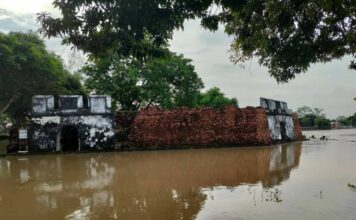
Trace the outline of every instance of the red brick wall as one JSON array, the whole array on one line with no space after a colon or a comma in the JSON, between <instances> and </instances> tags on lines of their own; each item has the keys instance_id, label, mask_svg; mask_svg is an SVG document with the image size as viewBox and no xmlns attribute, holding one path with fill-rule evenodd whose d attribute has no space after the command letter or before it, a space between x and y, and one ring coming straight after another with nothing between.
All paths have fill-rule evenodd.
<instances>
[{"instance_id":1,"label":"red brick wall","mask_svg":"<svg viewBox=\"0 0 356 220\"><path fill-rule=\"evenodd\" d=\"M294 130L296 138L296 140L300 140L304 139L302 137L302 131L299 121L298 117L296 113L293 113L292 117L293 117Z\"/></svg>"},{"instance_id":2,"label":"red brick wall","mask_svg":"<svg viewBox=\"0 0 356 220\"><path fill-rule=\"evenodd\" d=\"M136 116L132 124L128 138L130 145L141 147L154 147L185 146L230 145L255 145L270 144L272 141L269 134L267 118L264 108L258 107L249 107L241 109L232 106L228 106L221 109L202 108L196 109L180 108L169 110L164 110L154 107L147 108L139 112Z\"/></svg>"}]
</instances>

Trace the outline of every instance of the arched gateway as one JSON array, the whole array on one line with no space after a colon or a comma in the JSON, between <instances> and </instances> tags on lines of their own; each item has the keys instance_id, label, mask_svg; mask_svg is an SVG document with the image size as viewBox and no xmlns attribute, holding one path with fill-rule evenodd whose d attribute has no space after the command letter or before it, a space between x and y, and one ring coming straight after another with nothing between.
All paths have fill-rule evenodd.
<instances>
[{"instance_id":1,"label":"arched gateway","mask_svg":"<svg viewBox=\"0 0 356 220\"><path fill-rule=\"evenodd\" d=\"M66 125L61 128L60 133L58 133L58 135L60 139L59 145L59 149L57 148L58 151L80 151L80 145L79 132L77 127L72 125Z\"/></svg>"}]
</instances>

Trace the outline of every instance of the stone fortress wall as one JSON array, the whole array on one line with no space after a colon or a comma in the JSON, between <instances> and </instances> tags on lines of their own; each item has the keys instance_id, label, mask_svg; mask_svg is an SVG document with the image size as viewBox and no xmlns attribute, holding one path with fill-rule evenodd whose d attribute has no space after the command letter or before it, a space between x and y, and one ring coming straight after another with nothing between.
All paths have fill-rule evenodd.
<instances>
[{"instance_id":1,"label":"stone fortress wall","mask_svg":"<svg viewBox=\"0 0 356 220\"><path fill-rule=\"evenodd\" d=\"M278 141L288 141L301 140L302 136L298 118L289 112L286 103L268 99L261 98L261 107L253 107L239 108L235 106L228 106L218 109L205 107L192 109L188 108L180 108L164 110L157 107L150 107L143 109L136 113L130 112L117 112L114 117L111 111L111 98L107 96L88 96L88 107L84 107L83 96L60 96L56 103L53 96L34 96L32 101L33 107L31 118L30 139L30 152L47 151L85 151L98 150L153 149L219 146L219 147L230 146L269 145ZM58 101L58 108L54 107Z\"/></svg>"},{"instance_id":2,"label":"stone fortress wall","mask_svg":"<svg viewBox=\"0 0 356 220\"><path fill-rule=\"evenodd\" d=\"M29 151L33 152L46 151L79 151L102 150L113 150L115 142L114 121L114 116L111 110L111 98L108 96L88 96L88 108L83 107L83 97L78 95L66 96L60 96L58 101L59 107L55 108L54 96L48 95L44 96L40 95L32 98L32 108L30 134L30 142Z\"/></svg>"},{"instance_id":3,"label":"stone fortress wall","mask_svg":"<svg viewBox=\"0 0 356 220\"><path fill-rule=\"evenodd\" d=\"M238 108L234 106L228 106L220 109L204 108L191 109L187 108L179 108L168 110L163 110L156 107L150 107L139 111L133 119L128 132L126 146L147 149L156 148L196 146L194 147L215 146L268 145L278 141L288 141L301 140L302 135L297 115L287 112L287 104L273 100L261 99L261 103L266 100L268 104L261 107L254 107ZM118 114L117 120L118 128L124 117L122 114ZM120 130L118 136L122 135Z\"/></svg>"}]
</instances>

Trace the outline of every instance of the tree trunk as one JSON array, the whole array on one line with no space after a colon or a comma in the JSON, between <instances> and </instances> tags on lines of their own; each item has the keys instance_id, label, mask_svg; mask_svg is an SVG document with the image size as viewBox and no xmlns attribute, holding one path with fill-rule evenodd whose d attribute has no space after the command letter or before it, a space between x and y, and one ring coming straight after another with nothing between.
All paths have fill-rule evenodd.
<instances>
[{"instance_id":1,"label":"tree trunk","mask_svg":"<svg viewBox=\"0 0 356 220\"><path fill-rule=\"evenodd\" d=\"M4 108L1 109L0 114L2 114L8 110L8 109L11 105L16 99L18 94L16 93L20 90L18 88L14 93L10 100L9 101Z\"/></svg>"}]
</instances>

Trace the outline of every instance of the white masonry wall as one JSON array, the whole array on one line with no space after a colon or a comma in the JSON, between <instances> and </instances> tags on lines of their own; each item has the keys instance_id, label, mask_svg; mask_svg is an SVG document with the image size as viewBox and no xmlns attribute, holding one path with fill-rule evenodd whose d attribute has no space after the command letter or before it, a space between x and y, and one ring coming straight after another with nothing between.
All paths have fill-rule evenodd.
<instances>
[{"instance_id":1,"label":"white masonry wall","mask_svg":"<svg viewBox=\"0 0 356 220\"><path fill-rule=\"evenodd\" d=\"M35 113L44 113L46 112L54 109L54 97L51 95L37 95L32 98L32 111Z\"/></svg>"},{"instance_id":2,"label":"white masonry wall","mask_svg":"<svg viewBox=\"0 0 356 220\"><path fill-rule=\"evenodd\" d=\"M284 122L286 131L286 134L289 139L295 139L294 126L293 120L292 116L284 115L268 115L268 121L269 129L272 140L282 140L280 124L282 122Z\"/></svg>"},{"instance_id":3,"label":"white masonry wall","mask_svg":"<svg viewBox=\"0 0 356 220\"><path fill-rule=\"evenodd\" d=\"M88 102L89 108L92 114L93 113L107 113L111 112L111 98L110 96L102 95L91 95L90 97L89 95Z\"/></svg>"}]
</instances>

